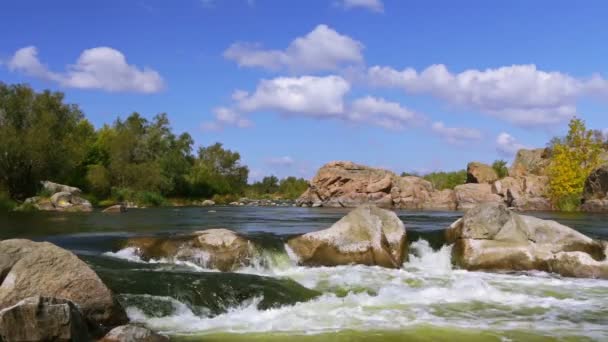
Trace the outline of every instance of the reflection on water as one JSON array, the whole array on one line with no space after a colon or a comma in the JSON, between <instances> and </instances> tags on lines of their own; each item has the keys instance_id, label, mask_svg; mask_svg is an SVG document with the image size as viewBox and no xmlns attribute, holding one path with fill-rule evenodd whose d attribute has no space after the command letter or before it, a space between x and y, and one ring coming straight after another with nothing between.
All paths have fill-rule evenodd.
<instances>
[{"instance_id":1,"label":"reflection on water","mask_svg":"<svg viewBox=\"0 0 608 342\"><path fill-rule=\"evenodd\" d=\"M131 319L186 340L284 340L288 338L307 340L448 340L452 341L561 340L608 340L608 281L601 280L564 278L544 273L493 274L452 269L450 261L450 246L443 246L442 230L462 214L455 212L399 212L412 242L410 260L399 270L362 266L318 267L310 268L297 266L283 248L285 240L291 236L327 227L344 215L348 210L340 209L214 207L211 213L208 208L167 208L132 210L124 214L11 213L0 217L1 238L20 237L50 241L75 252L92 265L108 285L119 293ZM229 228L246 235L262 248L254 265L229 273L221 273L188 263L168 264L162 260L142 261L129 249L119 250L118 245L124 238L135 235L166 235L218 227ZM593 237L608 239L607 215L536 213L540 217L554 219Z\"/></svg>"}]
</instances>

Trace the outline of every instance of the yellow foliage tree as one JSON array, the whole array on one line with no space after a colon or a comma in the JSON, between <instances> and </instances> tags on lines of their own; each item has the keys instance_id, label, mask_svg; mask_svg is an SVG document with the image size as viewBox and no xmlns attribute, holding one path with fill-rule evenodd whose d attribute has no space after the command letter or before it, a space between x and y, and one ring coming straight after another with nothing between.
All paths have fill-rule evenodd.
<instances>
[{"instance_id":1,"label":"yellow foliage tree","mask_svg":"<svg viewBox=\"0 0 608 342\"><path fill-rule=\"evenodd\" d=\"M592 130L587 130L584 121L578 118L574 118L570 121L568 135L562 139L556 139L553 144L551 161L548 169L549 183L549 195L554 205L563 210L576 210L580 202L585 181L589 175L600 163L600 155L602 151L602 142Z\"/></svg>"}]
</instances>

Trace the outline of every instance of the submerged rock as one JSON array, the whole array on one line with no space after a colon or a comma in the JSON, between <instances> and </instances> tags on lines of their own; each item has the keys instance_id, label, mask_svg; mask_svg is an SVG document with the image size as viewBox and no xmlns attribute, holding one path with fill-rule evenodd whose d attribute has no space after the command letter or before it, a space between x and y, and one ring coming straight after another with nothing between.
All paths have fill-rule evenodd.
<instances>
[{"instance_id":1,"label":"submerged rock","mask_svg":"<svg viewBox=\"0 0 608 342\"><path fill-rule=\"evenodd\" d=\"M403 223L394 212L369 205L365 205L357 208L327 229L310 233L288 240L288 246L298 257L300 263L304 265L317 266L321 265L330 266L353 264L376 265L394 268L400 268L407 256L407 248L406 231Z\"/></svg>"},{"instance_id":2,"label":"submerged rock","mask_svg":"<svg viewBox=\"0 0 608 342\"><path fill-rule=\"evenodd\" d=\"M168 342L169 338L163 335L158 334L144 327L136 325L130 324L128 325L120 326L113 329L98 342Z\"/></svg>"},{"instance_id":3,"label":"submerged rock","mask_svg":"<svg viewBox=\"0 0 608 342\"><path fill-rule=\"evenodd\" d=\"M47 242L34 242L29 240L14 239L0 241L0 308L5 308L15 304L26 298L34 296L41 296L67 299L78 305L88 322L95 328L103 329L126 323L128 319L124 310L115 299L112 292L104 284L94 271L84 262L72 253Z\"/></svg>"},{"instance_id":4,"label":"submerged rock","mask_svg":"<svg viewBox=\"0 0 608 342\"><path fill-rule=\"evenodd\" d=\"M557 222L514 213L503 204L487 203L475 207L466 212L463 217L452 224L446 231L446 241L454 244L452 259L456 265L469 270L495 270L510 271L537 270L553 272L566 276L593 277L608 278L608 264L605 245Z\"/></svg>"},{"instance_id":5,"label":"submerged rock","mask_svg":"<svg viewBox=\"0 0 608 342\"><path fill-rule=\"evenodd\" d=\"M33 296L22 300L10 307L0 310L0 340L6 342L29 341L85 342L90 341L87 324L79 309L70 300L45 297Z\"/></svg>"},{"instance_id":6,"label":"submerged rock","mask_svg":"<svg viewBox=\"0 0 608 342\"><path fill-rule=\"evenodd\" d=\"M490 184L499 179L495 170L491 166L478 162L470 162L467 166L467 183L486 183Z\"/></svg>"},{"instance_id":7,"label":"submerged rock","mask_svg":"<svg viewBox=\"0 0 608 342\"><path fill-rule=\"evenodd\" d=\"M208 229L210 230L199 231L189 235L166 238L148 237L138 237L129 239L125 246L135 248L139 256L146 260L166 258L192 262L207 268L214 268L223 271L230 271L241 266L248 265L251 261L255 254L255 247L251 242L232 231L225 229Z\"/></svg>"}]
</instances>

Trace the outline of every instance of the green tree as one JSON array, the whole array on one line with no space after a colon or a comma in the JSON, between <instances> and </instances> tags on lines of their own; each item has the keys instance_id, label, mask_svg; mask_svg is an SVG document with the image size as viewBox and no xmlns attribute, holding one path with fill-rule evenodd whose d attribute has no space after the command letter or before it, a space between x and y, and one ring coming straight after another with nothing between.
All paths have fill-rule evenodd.
<instances>
[{"instance_id":1,"label":"green tree","mask_svg":"<svg viewBox=\"0 0 608 342\"><path fill-rule=\"evenodd\" d=\"M495 160L492 165L492 167L495 171L498 176L499 180L507 176L508 174L507 162L503 160Z\"/></svg>"},{"instance_id":2,"label":"green tree","mask_svg":"<svg viewBox=\"0 0 608 342\"><path fill-rule=\"evenodd\" d=\"M240 154L224 148L221 143L216 143L210 146L199 148L198 155L188 176L188 180L191 186L192 195L208 197L215 195L236 194L242 193L246 186L249 172L248 168L240 164Z\"/></svg>"},{"instance_id":3,"label":"green tree","mask_svg":"<svg viewBox=\"0 0 608 342\"><path fill-rule=\"evenodd\" d=\"M599 166L603 142L592 130L587 130L584 121L574 117L569 124L569 130L566 137L552 140L552 149L551 160L548 168L549 184L549 195L554 205L563 210L576 210L581 200L585 180L594 169Z\"/></svg>"},{"instance_id":4,"label":"green tree","mask_svg":"<svg viewBox=\"0 0 608 342\"><path fill-rule=\"evenodd\" d=\"M308 181L302 178L298 178L291 176L292 177L287 177L281 180L279 184L279 191L285 198L290 199L295 199L299 197L303 193L307 190L309 184Z\"/></svg>"}]
</instances>

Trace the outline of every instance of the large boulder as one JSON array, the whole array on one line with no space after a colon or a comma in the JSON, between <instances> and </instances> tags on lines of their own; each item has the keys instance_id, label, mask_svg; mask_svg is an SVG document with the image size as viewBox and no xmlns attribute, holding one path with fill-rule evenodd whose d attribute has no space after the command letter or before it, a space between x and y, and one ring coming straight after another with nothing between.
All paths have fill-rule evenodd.
<instances>
[{"instance_id":1,"label":"large boulder","mask_svg":"<svg viewBox=\"0 0 608 342\"><path fill-rule=\"evenodd\" d=\"M309 233L290 239L287 244L289 248L298 259L300 264L310 266L331 266L352 264L375 265L393 268L400 268L407 256L407 248L406 231L403 223L394 212L369 205L365 205L357 208L327 229Z\"/></svg>"},{"instance_id":2,"label":"large boulder","mask_svg":"<svg viewBox=\"0 0 608 342\"><path fill-rule=\"evenodd\" d=\"M368 167L350 162L339 161L329 163L320 168L307 189L295 203L301 206L322 207L356 207L363 204L373 204L377 206L386 208L421 209L452 209L456 208L455 198L452 193L436 191L431 183L419 177L408 176L400 177L390 171Z\"/></svg>"},{"instance_id":3,"label":"large boulder","mask_svg":"<svg viewBox=\"0 0 608 342\"><path fill-rule=\"evenodd\" d=\"M50 198L39 196L32 197L25 200L24 205L22 205L21 209L30 206L38 210L45 211L57 211L80 212L91 212L93 209L92 203L76 194L77 192L73 193L65 191L53 193Z\"/></svg>"},{"instance_id":4,"label":"large boulder","mask_svg":"<svg viewBox=\"0 0 608 342\"><path fill-rule=\"evenodd\" d=\"M47 242L36 242L20 239L0 240L0 308L5 308L11 306L28 297L39 296L68 299L78 306L94 332L126 323L128 319L124 310L94 271L84 262L72 253Z\"/></svg>"},{"instance_id":5,"label":"large boulder","mask_svg":"<svg viewBox=\"0 0 608 342\"><path fill-rule=\"evenodd\" d=\"M91 341L88 331L87 324L79 309L70 300L36 296L23 299L23 300L10 307L0 310L0 341L10 342L33 341L81 342Z\"/></svg>"},{"instance_id":6,"label":"large boulder","mask_svg":"<svg viewBox=\"0 0 608 342\"><path fill-rule=\"evenodd\" d=\"M498 203L503 201L500 196L492 192L492 186L489 184L480 184L471 183L459 185L454 188L454 192L458 210L467 210L479 204L479 203L494 202Z\"/></svg>"},{"instance_id":7,"label":"large boulder","mask_svg":"<svg viewBox=\"0 0 608 342\"><path fill-rule=\"evenodd\" d=\"M163 259L187 261L192 262L206 268L211 268L223 271L231 271L239 267L250 264L256 253L255 246L248 240L232 231L225 229L209 229L203 231L199 231L189 235L175 236L167 238L151 237L138 237L127 240L125 247L135 248L138 255L145 260L154 259Z\"/></svg>"},{"instance_id":8,"label":"large boulder","mask_svg":"<svg viewBox=\"0 0 608 342\"><path fill-rule=\"evenodd\" d=\"M456 265L469 270L521 271L530 270L538 270L558 273L565 276L596 277L608 278L608 261L606 261L606 245L602 242L596 241L570 228L553 221L517 214L508 209L503 203L486 203L475 207L466 212L463 217L452 224L446 231L446 241L453 244L452 259Z\"/></svg>"},{"instance_id":9,"label":"large boulder","mask_svg":"<svg viewBox=\"0 0 608 342\"><path fill-rule=\"evenodd\" d=\"M83 192L78 188L49 181L42 181L41 183L43 190L49 194L50 195L52 195L59 192L65 192L69 193L73 195L79 195Z\"/></svg>"},{"instance_id":10,"label":"large boulder","mask_svg":"<svg viewBox=\"0 0 608 342\"><path fill-rule=\"evenodd\" d=\"M113 329L98 342L166 342L170 341L168 337L156 333L144 327L136 325L130 324L128 325L120 326Z\"/></svg>"},{"instance_id":11,"label":"large boulder","mask_svg":"<svg viewBox=\"0 0 608 342\"><path fill-rule=\"evenodd\" d=\"M546 170L550 162L550 158L551 152L549 148L539 148L535 149L520 149L517 153L514 161L509 171L509 175L513 177L532 175L538 175L542 176L546 175Z\"/></svg>"},{"instance_id":12,"label":"large boulder","mask_svg":"<svg viewBox=\"0 0 608 342\"><path fill-rule=\"evenodd\" d=\"M551 203L546 196L548 189L548 176L527 175L529 176L511 177L506 177L493 183L492 188L492 192L502 197L504 202L509 206L521 211L546 211L554 209Z\"/></svg>"},{"instance_id":13,"label":"large boulder","mask_svg":"<svg viewBox=\"0 0 608 342\"><path fill-rule=\"evenodd\" d=\"M594 170L588 177L585 182L583 196L583 204L581 208L585 211L599 212L602 211L608 211L608 164L605 164Z\"/></svg>"},{"instance_id":14,"label":"large boulder","mask_svg":"<svg viewBox=\"0 0 608 342\"><path fill-rule=\"evenodd\" d=\"M470 162L467 166L467 183L486 183L490 184L499 179L495 170L491 166L478 162Z\"/></svg>"}]
</instances>

